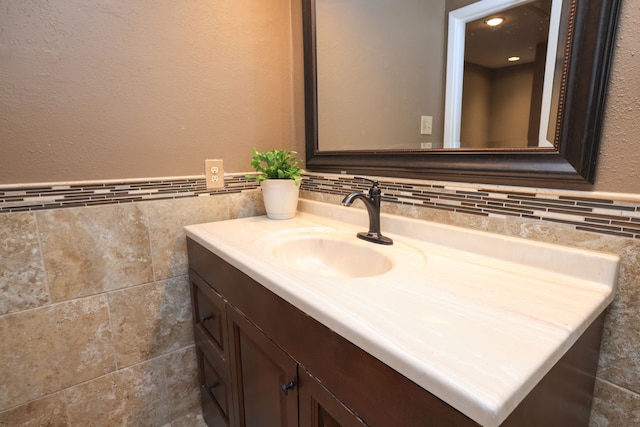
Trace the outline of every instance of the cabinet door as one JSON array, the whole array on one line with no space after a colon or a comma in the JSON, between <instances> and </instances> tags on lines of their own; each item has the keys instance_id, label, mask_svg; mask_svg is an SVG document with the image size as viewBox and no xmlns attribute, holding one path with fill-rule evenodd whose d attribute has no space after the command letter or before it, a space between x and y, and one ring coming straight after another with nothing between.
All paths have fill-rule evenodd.
<instances>
[{"instance_id":1,"label":"cabinet door","mask_svg":"<svg viewBox=\"0 0 640 427\"><path fill-rule=\"evenodd\" d=\"M300 427L363 427L367 425L314 378L304 369L300 366L299 373L299 397Z\"/></svg>"},{"instance_id":2,"label":"cabinet door","mask_svg":"<svg viewBox=\"0 0 640 427\"><path fill-rule=\"evenodd\" d=\"M227 314L229 323L229 329L232 374L234 385L233 389L236 415L240 427L295 427L298 423L298 402L297 363L292 359L238 311L229 307Z\"/></svg>"}]
</instances>

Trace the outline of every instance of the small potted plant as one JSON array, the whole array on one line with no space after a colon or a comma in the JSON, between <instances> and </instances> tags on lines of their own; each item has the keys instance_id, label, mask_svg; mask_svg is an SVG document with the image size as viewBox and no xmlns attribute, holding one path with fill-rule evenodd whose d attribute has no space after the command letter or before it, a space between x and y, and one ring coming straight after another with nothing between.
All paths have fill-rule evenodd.
<instances>
[{"instance_id":1,"label":"small potted plant","mask_svg":"<svg viewBox=\"0 0 640 427\"><path fill-rule=\"evenodd\" d=\"M255 169L257 173L247 175L247 178L255 179L261 185L266 212L268 217L272 219L289 219L294 217L296 212L299 192L299 186L304 170L298 166L303 161L295 158L296 152L282 149L265 152L259 152L253 147L253 155L251 163L251 167Z\"/></svg>"}]
</instances>

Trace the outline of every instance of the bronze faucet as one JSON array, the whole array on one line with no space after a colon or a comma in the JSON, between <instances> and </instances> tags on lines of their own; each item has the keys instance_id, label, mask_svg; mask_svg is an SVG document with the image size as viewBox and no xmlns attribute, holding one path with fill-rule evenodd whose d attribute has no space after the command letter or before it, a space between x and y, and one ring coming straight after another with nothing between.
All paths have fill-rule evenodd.
<instances>
[{"instance_id":1,"label":"bronze faucet","mask_svg":"<svg viewBox=\"0 0 640 427\"><path fill-rule=\"evenodd\" d=\"M364 178L359 178L373 183L367 195L360 192L355 192L348 195L342 200L342 204L347 207L351 206L356 199L362 200L368 212L369 220L369 231L356 233L358 238L374 243L386 245L393 245L393 240L382 235L380 229L380 215L381 193L378 181L371 180Z\"/></svg>"}]
</instances>

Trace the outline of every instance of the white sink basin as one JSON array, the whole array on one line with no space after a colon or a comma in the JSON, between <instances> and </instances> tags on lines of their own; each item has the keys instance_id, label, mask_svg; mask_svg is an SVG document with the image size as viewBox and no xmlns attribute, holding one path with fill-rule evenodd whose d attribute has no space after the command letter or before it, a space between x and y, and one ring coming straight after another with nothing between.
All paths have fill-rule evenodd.
<instances>
[{"instance_id":1,"label":"white sink basin","mask_svg":"<svg viewBox=\"0 0 640 427\"><path fill-rule=\"evenodd\" d=\"M389 258L376 250L372 243L367 246L360 244L353 235L350 241L341 236L335 235L310 235L301 233L301 235L279 242L273 248L273 256L287 266L293 268L310 273L331 277L354 278L369 277L383 274L391 270L393 264Z\"/></svg>"}]
</instances>

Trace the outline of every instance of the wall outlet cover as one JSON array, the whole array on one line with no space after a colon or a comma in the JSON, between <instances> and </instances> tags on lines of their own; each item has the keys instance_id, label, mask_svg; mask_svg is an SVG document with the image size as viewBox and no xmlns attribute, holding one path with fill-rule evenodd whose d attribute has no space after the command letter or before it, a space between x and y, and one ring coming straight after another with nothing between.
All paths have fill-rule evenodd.
<instances>
[{"instance_id":1,"label":"wall outlet cover","mask_svg":"<svg viewBox=\"0 0 640 427\"><path fill-rule=\"evenodd\" d=\"M205 169L206 185L207 189L215 189L224 187L224 178L223 159L205 159Z\"/></svg>"}]
</instances>

